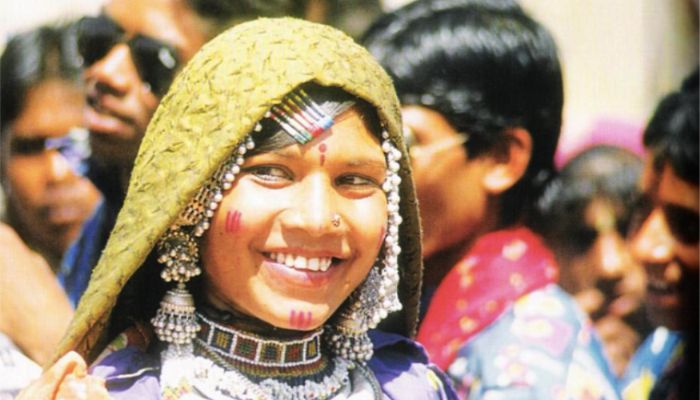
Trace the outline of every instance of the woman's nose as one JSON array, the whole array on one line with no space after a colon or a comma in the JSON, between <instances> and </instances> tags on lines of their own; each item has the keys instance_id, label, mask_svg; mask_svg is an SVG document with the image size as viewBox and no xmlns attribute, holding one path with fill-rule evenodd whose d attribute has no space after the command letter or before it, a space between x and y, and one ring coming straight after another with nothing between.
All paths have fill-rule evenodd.
<instances>
[{"instance_id":1,"label":"woman's nose","mask_svg":"<svg viewBox=\"0 0 700 400\"><path fill-rule=\"evenodd\" d=\"M284 225L288 228L303 230L312 236L320 236L335 232L337 232L343 218L336 208L335 193L332 183L326 176L320 174L315 176L310 176L300 183L298 189L300 192L296 202L291 206L293 208L283 220Z\"/></svg>"}]
</instances>

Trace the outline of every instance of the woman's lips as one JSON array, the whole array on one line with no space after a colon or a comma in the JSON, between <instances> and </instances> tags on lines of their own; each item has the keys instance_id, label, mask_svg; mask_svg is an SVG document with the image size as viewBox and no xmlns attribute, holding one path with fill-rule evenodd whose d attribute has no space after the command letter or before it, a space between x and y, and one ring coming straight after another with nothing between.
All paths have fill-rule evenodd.
<instances>
[{"instance_id":1,"label":"woman's lips","mask_svg":"<svg viewBox=\"0 0 700 400\"><path fill-rule=\"evenodd\" d=\"M278 261L270 257L270 253L265 253L261 269L264 276L274 284L284 289L307 288L316 288L327 284L340 272L342 263L328 261L329 266L326 271L318 270L313 270L306 268L297 268ZM311 260L308 264L314 264Z\"/></svg>"}]
</instances>

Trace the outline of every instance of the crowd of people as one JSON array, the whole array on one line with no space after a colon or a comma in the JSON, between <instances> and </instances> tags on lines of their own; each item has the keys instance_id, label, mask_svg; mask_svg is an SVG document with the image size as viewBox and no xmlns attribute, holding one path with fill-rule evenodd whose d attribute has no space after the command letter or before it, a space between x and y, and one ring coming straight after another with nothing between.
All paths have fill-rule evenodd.
<instances>
[{"instance_id":1,"label":"crowd of people","mask_svg":"<svg viewBox=\"0 0 700 400\"><path fill-rule=\"evenodd\" d=\"M311 0L109 0L99 15L14 34L0 57L2 99L0 173L5 206L0 231L0 399L693 399L698 398L699 212L699 95L697 70L660 101L639 138L646 153L604 144L583 147L559 169L554 161L561 130L565 90L559 53L552 34L513 0L418 0L359 25L336 8Z\"/></svg>"}]
</instances>

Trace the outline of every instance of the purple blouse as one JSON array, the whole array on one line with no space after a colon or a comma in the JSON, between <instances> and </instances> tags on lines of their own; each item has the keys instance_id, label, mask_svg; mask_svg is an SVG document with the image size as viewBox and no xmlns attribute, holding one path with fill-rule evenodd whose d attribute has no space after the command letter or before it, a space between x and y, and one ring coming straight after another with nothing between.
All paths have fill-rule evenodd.
<instances>
[{"instance_id":1,"label":"purple blouse","mask_svg":"<svg viewBox=\"0 0 700 400\"><path fill-rule=\"evenodd\" d=\"M405 399L457 399L455 393L443 373L430 363L424 349L417 343L405 337L378 331L370 331L370 337L374 345L374 357L367 363L380 385L385 398L394 400ZM160 399L160 360L158 354L145 353L134 346L128 346L109 355L91 367L91 374L102 377L106 380L107 388L111 396L116 400L125 399Z\"/></svg>"}]
</instances>

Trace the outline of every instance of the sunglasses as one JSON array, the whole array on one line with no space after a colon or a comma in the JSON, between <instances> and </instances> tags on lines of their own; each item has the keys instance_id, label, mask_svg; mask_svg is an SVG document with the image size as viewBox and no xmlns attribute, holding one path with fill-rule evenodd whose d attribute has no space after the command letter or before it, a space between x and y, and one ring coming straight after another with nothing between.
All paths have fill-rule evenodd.
<instances>
[{"instance_id":1,"label":"sunglasses","mask_svg":"<svg viewBox=\"0 0 700 400\"><path fill-rule=\"evenodd\" d=\"M692 245L697 244L700 240L700 216L694 211L681 207L669 204L661 206L665 220L674 239L683 244L688 245ZM642 196L637 202L634 208L633 218L630 227L630 235L636 234L654 209L654 205L651 199L647 196Z\"/></svg>"},{"instance_id":2,"label":"sunglasses","mask_svg":"<svg viewBox=\"0 0 700 400\"><path fill-rule=\"evenodd\" d=\"M88 165L87 161L91 153L91 149L89 144L88 131L83 128L75 128L71 129L67 134L61 137L43 138L34 138L12 137L10 144L10 151L12 155L19 156L31 156L38 155L46 151L55 150L61 154L68 163L76 175L84 176L87 171Z\"/></svg>"},{"instance_id":3,"label":"sunglasses","mask_svg":"<svg viewBox=\"0 0 700 400\"><path fill-rule=\"evenodd\" d=\"M411 157L416 158L432 156L455 147L461 146L469 140L469 135L465 133L459 133L440 139L428 144L422 144L418 143L415 133L408 127L404 125L403 132L404 140L411 156Z\"/></svg>"},{"instance_id":4,"label":"sunglasses","mask_svg":"<svg viewBox=\"0 0 700 400\"><path fill-rule=\"evenodd\" d=\"M136 67L142 81L150 86L151 91L157 95L164 95L173 79L179 63L178 55L174 47L154 38L138 34L127 39L123 28L110 18L103 15L96 17L84 17L77 24L78 49L85 66L90 66L107 55L112 48L120 43L127 43Z\"/></svg>"}]
</instances>

